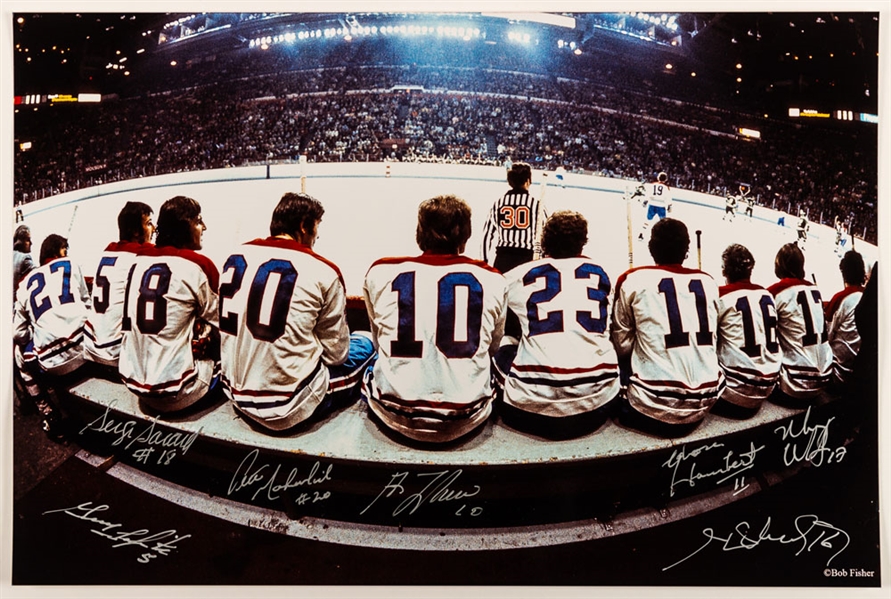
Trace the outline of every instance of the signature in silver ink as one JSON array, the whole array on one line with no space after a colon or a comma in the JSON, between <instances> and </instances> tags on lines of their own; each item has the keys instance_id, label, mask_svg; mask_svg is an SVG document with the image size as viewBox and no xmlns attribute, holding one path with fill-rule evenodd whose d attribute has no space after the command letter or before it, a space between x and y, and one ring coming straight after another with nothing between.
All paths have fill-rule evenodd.
<instances>
[{"instance_id":1,"label":"signature in silver ink","mask_svg":"<svg viewBox=\"0 0 891 599\"><path fill-rule=\"evenodd\" d=\"M788 441L784 447L783 458L786 466L805 461L809 462L817 468L825 463L839 462L843 460L846 454L846 448L842 446L834 448L827 447L829 440L829 427L835 417L830 417L824 424L816 425L810 425L811 408L809 407L800 426L796 428L794 422L790 421L787 425L782 425L773 430L781 435L783 441Z\"/></svg>"},{"instance_id":2,"label":"signature in silver ink","mask_svg":"<svg viewBox=\"0 0 891 599\"><path fill-rule=\"evenodd\" d=\"M671 456L662 466L671 469L670 496L674 496L677 487L685 484L691 488L696 486L697 482L712 479L717 486L753 468L758 452L764 449L764 445L756 447L752 441L747 451L737 453L733 450L729 450L725 453L720 467L713 470L699 472L695 461L690 461L706 452L724 447L724 443L715 442L696 448L689 452L685 446L678 450L674 450Z\"/></svg>"},{"instance_id":3,"label":"signature in silver ink","mask_svg":"<svg viewBox=\"0 0 891 599\"><path fill-rule=\"evenodd\" d=\"M734 527L733 531L725 536L719 536L712 527L706 528L701 532L706 539L704 544L684 558L662 569L666 571L690 559L714 543L725 552L740 550L751 550L759 546L762 542L796 546L795 557L806 551L825 549L832 552L824 565L827 566L850 545L850 536L844 531L827 522L821 521L817 515L801 515L794 520L794 532L789 535L784 534L776 535L770 533L772 522L769 516L762 528L758 531L747 522L741 522Z\"/></svg>"},{"instance_id":4,"label":"signature in silver ink","mask_svg":"<svg viewBox=\"0 0 891 599\"><path fill-rule=\"evenodd\" d=\"M167 449L176 448L181 449L182 456L186 454L200 433L202 429L188 433L177 431L165 432L155 429L157 417L150 420L149 425L137 434L137 421L116 420L111 416L111 403L102 415L87 424L80 430L79 435L89 430L116 436L111 445L116 446L127 442L123 449L129 450L134 444L151 447L155 446Z\"/></svg>"},{"instance_id":5,"label":"signature in silver ink","mask_svg":"<svg viewBox=\"0 0 891 599\"><path fill-rule=\"evenodd\" d=\"M422 505L435 503L456 501L476 496L482 489L477 485L473 485L471 490L459 490L451 488L462 475L463 470L457 470L414 474L419 479L430 479L421 491L409 495L398 504L392 515L397 516L408 509L408 514L414 514ZM360 515L365 513L382 497L390 498L396 493L402 495L406 492L405 485L410 474L409 472L399 472L392 475L390 480L372 502L361 511ZM472 509L470 515L477 516L482 512L482 508L477 507ZM463 510L463 505L457 515Z\"/></svg>"},{"instance_id":6,"label":"signature in silver ink","mask_svg":"<svg viewBox=\"0 0 891 599\"><path fill-rule=\"evenodd\" d=\"M168 556L172 550L177 549L176 544L180 541L191 537L191 535L179 535L175 529L166 530L152 535L148 529L141 529L130 531L119 530L123 525L101 519L97 515L110 509L108 505L94 505L91 501L71 507L45 511L42 515L61 513L96 526L89 531L113 542L112 548L135 546L147 550L136 559L140 563L148 563L159 556Z\"/></svg>"},{"instance_id":7,"label":"signature in silver ink","mask_svg":"<svg viewBox=\"0 0 891 599\"><path fill-rule=\"evenodd\" d=\"M251 499L255 500L260 493L265 492L267 500L278 500L280 493L293 488L318 485L332 480L333 464L329 464L323 471L320 463L316 461L305 476L299 475L297 467L292 468L281 484L276 482L282 465L278 464L274 467L270 464L256 464L260 449L254 449L242 460L231 479L227 494L231 495L237 491L254 489ZM313 502L330 497L330 491L320 496L318 494ZM302 506L306 501L302 495L295 500Z\"/></svg>"}]
</instances>

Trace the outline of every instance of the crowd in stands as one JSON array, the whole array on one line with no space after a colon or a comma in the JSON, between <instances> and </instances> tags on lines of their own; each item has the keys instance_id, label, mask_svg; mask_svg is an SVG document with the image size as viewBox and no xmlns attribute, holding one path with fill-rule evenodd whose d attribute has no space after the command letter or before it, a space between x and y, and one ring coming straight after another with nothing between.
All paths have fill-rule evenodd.
<instances>
[{"instance_id":1,"label":"crowd in stands","mask_svg":"<svg viewBox=\"0 0 891 599\"><path fill-rule=\"evenodd\" d=\"M98 104L20 110L15 121L17 141L30 141L33 148L15 155L15 202L20 203L99 183L176 172L295 160L302 154L312 162L400 160L499 163L508 157L541 167L645 181L661 170L668 172L672 186L720 195L733 192L742 181L750 185L760 204L795 213L802 207L812 221L831 224L836 216L851 223L854 234L876 241L877 133L875 126L850 123L848 129L790 123L658 95L642 86L627 86L560 76L500 55L481 66L443 67L447 57L434 46L426 63L377 64L400 57L377 53L375 62L359 63L356 49L301 54L301 62L317 60L315 68L295 70L284 52L272 53L257 62L225 55L192 64L163 83L159 80L119 98ZM736 132L743 126L761 131L761 140L743 139ZM422 91L397 90L397 86L420 86Z\"/></svg>"}]
</instances>

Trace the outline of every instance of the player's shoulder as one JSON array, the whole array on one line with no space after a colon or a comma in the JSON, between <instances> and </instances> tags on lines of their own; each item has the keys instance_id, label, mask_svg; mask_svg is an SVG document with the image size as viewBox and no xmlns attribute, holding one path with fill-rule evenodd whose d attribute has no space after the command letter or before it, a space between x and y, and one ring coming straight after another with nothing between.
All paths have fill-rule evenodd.
<instances>
[{"instance_id":1,"label":"player's shoulder","mask_svg":"<svg viewBox=\"0 0 891 599\"><path fill-rule=\"evenodd\" d=\"M129 241L115 241L108 244L103 252L112 253L127 253L137 255L146 248L153 247L153 244L148 243L146 244Z\"/></svg>"},{"instance_id":2,"label":"player's shoulder","mask_svg":"<svg viewBox=\"0 0 891 599\"><path fill-rule=\"evenodd\" d=\"M268 237L266 238L258 238L247 242L243 245L250 248L264 248L274 253L280 251L288 253L293 252L295 256L303 258L323 268L330 269L337 278L343 282L343 277L339 267L332 261L316 253L311 247L294 240L274 237Z\"/></svg>"},{"instance_id":3,"label":"player's shoulder","mask_svg":"<svg viewBox=\"0 0 891 599\"><path fill-rule=\"evenodd\" d=\"M661 278L698 278L713 286L717 289L717 284L709 273L698 269L687 268L682 265L648 265L646 266L634 267L624 272L616 281L616 289L631 284L639 284L642 286L648 286L652 279Z\"/></svg>"},{"instance_id":4,"label":"player's shoulder","mask_svg":"<svg viewBox=\"0 0 891 599\"><path fill-rule=\"evenodd\" d=\"M369 268L369 273L373 270L389 267L430 267L451 268L455 267L466 268L484 272L497 277L504 278L500 272L485 262L462 255L450 254L440 254L424 253L416 256L386 257L375 260Z\"/></svg>"},{"instance_id":5,"label":"player's shoulder","mask_svg":"<svg viewBox=\"0 0 891 599\"><path fill-rule=\"evenodd\" d=\"M180 248L169 246L157 246L151 245L143 248L138 255L141 258L179 258L184 262L196 266L204 273L214 290L218 289L219 281L219 272L213 261L205 255L195 250Z\"/></svg>"},{"instance_id":6,"label":"player's shoulder","mask_svg":"<svg viewBox=\"0 0 891 599\"><path fill-rule=\"evenodd\" d=\"M794 278L783 278L768 287L768 291L775 297L788 290L800 287L809 287L813 286L812 283L804 279Z\"/></svg>"},{"instance_id":7,"label":"player's shoulder","mask_svg":"<svg viewBox=\"0 0 891 599\"><path fill-rule=\"evenodd\" d=\"M754 295L761 294L768 294L767 289L760 285L747 281L741 281L725 285L719 287L719 295L722 297L733 294L742 293L749 293Z\"/></svg>"}]
</instances>

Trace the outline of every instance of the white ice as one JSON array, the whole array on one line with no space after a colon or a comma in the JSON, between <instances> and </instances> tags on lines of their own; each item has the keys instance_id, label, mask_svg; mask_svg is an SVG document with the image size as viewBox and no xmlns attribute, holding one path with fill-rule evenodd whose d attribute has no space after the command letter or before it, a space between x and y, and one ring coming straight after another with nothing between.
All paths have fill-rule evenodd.
<instances>
[{"instance_id":1,"label":"white ice","mask_svg":"<svg viewBox=\"0 0 891 599\"><path fill-rule=\"evenodd\" d=\"M264 167L146 178L63 195L23 206L25 222L31 227L35 260L43 237L54 232L69 237L71 257L80 264L86 276L93 276L101 250L117 237L116 217L124 202L132 199L150 204L157 214L162 202L176 195L187 195L199 201L206 226L203 251L220 266L239 243L267 235L272 210L284 192L301 190L301 174L305 175L306 192L320 200L326 209L315 251L340 266L349 295L360 296L365 273L375 258L419 254L414 238L418 203L440 194L454 194L466 200L473 210L473 232L465 254L479 258L483 225L493 202L507 190L504 168L392 163L389 177L383 163L325 164L298 167L272 166L268 180ZM756 260L752 281L766 286L774 282L773 261L779 246L796 239L796 218L786 215L786 227L777 226L778 213L763 207L755 207L755 219L749 222L740 211L733 222L724 221L724 199L676 190L672 216L686 222L692 242L685 266L706 270L722 285L720 253L731 243L741 243L751 250ZM543 196L549 212L566 209L582 212L589 221L589 240L584 253L604 268L614 282L629 266L629 236L623 192L632 182L566 173L562 186L553 175L535 171L532 192ZM833 229L812 224L805 248L807 279L815 279L825 300L843 288ZM631 205L633 266L652 264L645 241L636 240L645 210L635 201ZM857 239L855 248L863 254L868 266L877 258L876 248ZM696 244L696 231L701 230L701 251ZM210 182L223 177L233 180Z\"/></svg>"}]
</instances>

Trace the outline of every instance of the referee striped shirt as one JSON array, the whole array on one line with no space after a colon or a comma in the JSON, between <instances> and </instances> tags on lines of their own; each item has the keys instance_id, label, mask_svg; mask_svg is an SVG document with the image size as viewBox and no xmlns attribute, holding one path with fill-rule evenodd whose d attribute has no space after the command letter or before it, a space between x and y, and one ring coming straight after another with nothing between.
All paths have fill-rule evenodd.
<instances>
[{"instance_id":1,"label":"referee striped shirt","mask_svg":"<svg viewBox=\"0 0 891 599\"><path fill-rule=\"evenodd\" d=\"M533 250L540 239L540 232L547 218L547 213L542 203L524 190L511 189L494 204L485 225L483 239L482 256L484 261L491 263L490 258L498 247L506 247Z\"/></svg>"}]
</instances>

